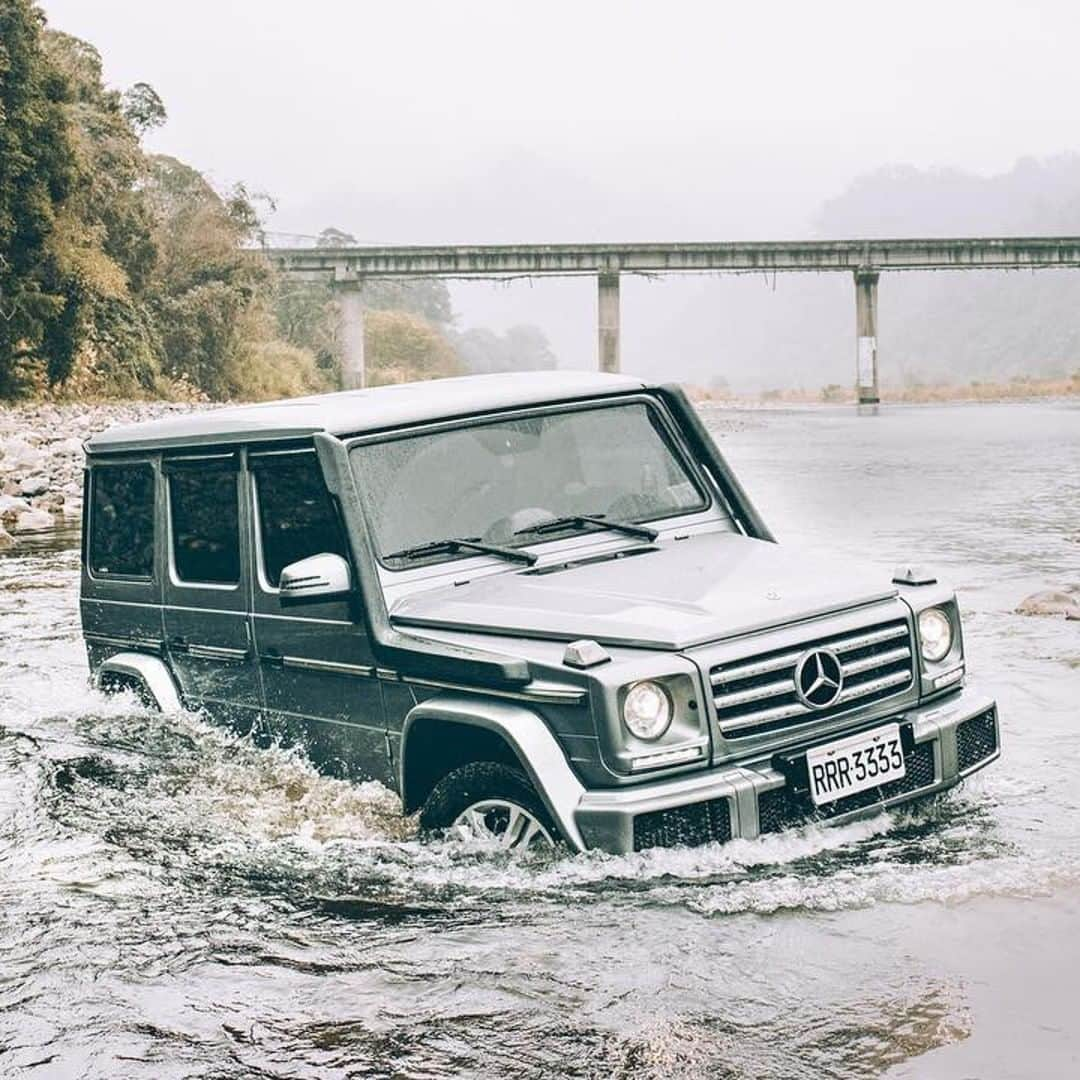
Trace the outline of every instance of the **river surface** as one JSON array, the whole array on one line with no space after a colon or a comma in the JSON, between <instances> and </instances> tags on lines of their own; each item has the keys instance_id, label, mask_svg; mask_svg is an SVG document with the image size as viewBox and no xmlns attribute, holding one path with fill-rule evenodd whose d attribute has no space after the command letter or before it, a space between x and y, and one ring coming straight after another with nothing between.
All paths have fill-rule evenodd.
<instances>
[{"instance_id":1,"label":"river surface","mask_svg":"<svg viewBox=\"0 0 1080 1080\"><path fill-rule=\"evenodd\" d=\"M0 1075L5 1078L684 1077L1062 1077L1080 1075L1080 623L1011 613L1029 592L1080 581L1080 408L1075 403L891 409L872 419L841 410L704 413L778 538L882 564L930 562L960 589L970 670L1002 707L1003 760L933 806L838 828L814 827L753 842L625 856L556 854L515 861L475 849L415 842L386 790L321 777L295 755L256 749L189 715L159 716L89 691L77 620L77 553L69 534L0 556Z\"/></svg>"}]
</instances>

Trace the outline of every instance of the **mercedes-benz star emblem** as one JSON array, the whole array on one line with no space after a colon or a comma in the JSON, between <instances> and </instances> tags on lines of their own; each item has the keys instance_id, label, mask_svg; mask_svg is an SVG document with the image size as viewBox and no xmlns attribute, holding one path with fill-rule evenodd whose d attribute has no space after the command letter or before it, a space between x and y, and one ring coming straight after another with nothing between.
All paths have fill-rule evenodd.
<instances>
[{"instance_id":1,"label":"mercedes-benz star emblem","mask_svg":"<svg viewBox=\"0 0 1080 1080\"><path fill-rule=\"evenodd\" d=\"M843 686L843 674L840 662L834 653L826 649L815 649L806 653L799 659L795 671L795 682L797 694L802 702L814 709L824 709L834 704L840 696Z\"/></svg>"}]
</instances>

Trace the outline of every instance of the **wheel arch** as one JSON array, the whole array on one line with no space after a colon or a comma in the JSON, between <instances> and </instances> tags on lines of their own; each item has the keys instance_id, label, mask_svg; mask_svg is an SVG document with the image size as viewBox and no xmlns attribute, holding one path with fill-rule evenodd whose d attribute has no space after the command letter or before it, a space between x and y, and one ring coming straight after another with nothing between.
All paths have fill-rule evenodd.
<instances>
[{"instance_id":1,"label":"wheel arch","mask_svg":"<svg viewBox=\"0 0 1080 1080\"><path fill-rule=\"evenodd\" d=\"M181 709L182 705L177 687L167 666L160 658L133 652L117 653L102 662L95 671L93 681L96 688L103 689L108 688L109 684L125 683L136 686L161 712L175 712Z\"/></svg>"},{"instance_id":2,"label":"wheel arch","mask_svg":"<svg viewBox=\"0 0 1080 1080\"><path fill-rule=\"evenodd\" d=\"M399 788L406 813L418 808L436 782L453 769L472 760L494 760L519 766L527 776L566 840L579 851L585 848L573 814L585 789L572 770L557 740L541 716L530 709L511 702L480 699L458 694L442 694L416 705L407 715L402 732L399 768ZM462 753L474 750L499 755L494 757L462 757ZM440 739L457 739L454 750L439 749ZM426 764L434 758L435 768Z\"/></svg>"}]
</instances>

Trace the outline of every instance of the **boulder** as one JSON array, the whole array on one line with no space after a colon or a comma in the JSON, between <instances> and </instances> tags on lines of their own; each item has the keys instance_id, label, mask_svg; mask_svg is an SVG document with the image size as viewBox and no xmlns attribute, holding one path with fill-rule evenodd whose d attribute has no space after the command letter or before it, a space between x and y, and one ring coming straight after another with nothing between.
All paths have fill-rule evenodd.
<instances>
[{"instance_id":1,"label":"boulder","mask_svg":"<svg viewBox=\"0 0 1080 1080\"><path fill-rule=\"evenodd\" d=\"M49 444L47 448L51 455L58 458L82 460L83 454L82 439L70 437Z\"/></svg>"},{"instance_id":2,"label":"boulder","mask_svg":"<svg viewBox=\"0 0 1080 1080\"><path fill-rule=\"evenodd\" d=\"M14 546L15 542L14 538L7 532L2 524L0 524L0 551L6 550Z\"/></svg>"},{"instance_id":3,"label":"boulder","mask_svg":"<svg viewBox=\"0 0 1080 1080\"><path fill-rule=\"evenodd\" d=\"M18 514L14 523L14 532L30 532L46 530L52 528L54 524L53 516L43 509L32 508Z\"/></svg>"},{"instance_id":4,"label":"boulder","mask_svg":"<svg viewBox=\"0 0 1080 1080\"><path fill-rule=\"evenodd\" d=\"M51 512L55 512L63 506L66 500L63 493L56 491L49 491L31 499L31 506L37 508L44 509Z\"/></svg>"},{"instance_id":5,"label":"boulder","mask_svg":"<svg viewBox=\"0 0 1080 1080\"><path fill-rule=\"evenodd\" d=\"M0 524L10 525L14 521L18 514L30 508L29 504L24 498L0 493Z\"/></svg>"},{"instance_id":6,"label":"boulder","mask_svg":"<svg viewBox=\"0 0 1080 1080\"><path fill-rule=\"evenodd\" d=\"M3 445L3 471L7 474L21 477L29 475L39 470L46 458L45 452L30 444L22 437L13 437L6 440Z\"/></svg>"},{"instance_id":7,"label":"boulder","mask_svg":"<svg viewBox=\"0 0 1080 1080\"><path fill-rule=\"evenodd\" d=\"M1080 620L1080 588L1073 586L1066 586L1061 589L1040 591L1024 599L1016 609L1016 614L1029 615L1063 616L1067 619Z\"/></svg>"},{"instance_id":8,"label":"boulder","mask_svg":"<svg viewBox=\"0 0 1080 1080\"><path fill-rule=\"evenodd\" d=\"M39 496L44 494L50 489L50 481L48 477L40 474L36 474L25 478L20 481L19 488L22 495L29 497Z\"/></svg>"}]
</instances>

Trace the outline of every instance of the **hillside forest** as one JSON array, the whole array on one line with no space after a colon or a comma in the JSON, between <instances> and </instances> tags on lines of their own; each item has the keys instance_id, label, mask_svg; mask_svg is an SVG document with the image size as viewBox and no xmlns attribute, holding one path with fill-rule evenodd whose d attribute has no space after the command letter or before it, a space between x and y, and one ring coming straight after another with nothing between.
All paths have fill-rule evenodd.
<instances>
[{"instance_id":1,"label":"hillside forest","mask_svg":"<svg viewBox=\"0 0 1080 1080\"><path fill-rule=\"evenodd\" d=\"M341 382L336 303L329 286L282 279L260 252L263 216L274 207L272 198L239 182L222 191L189 163L144 149L143 136L167 121L166 104L146 82L119 91L104 84L101 57L92 44L49 27L33 0L0 0L0 398L163 398L177 400L258 400L333 389ZM501 335L484 329L457 330L449 294L442 282L390 282L367 285L365 343L369 382L374 384L466 372L555 365L544 334L525 325ZM354 239L333 229L338 242Z\"/></svg>"}]
</instances>

